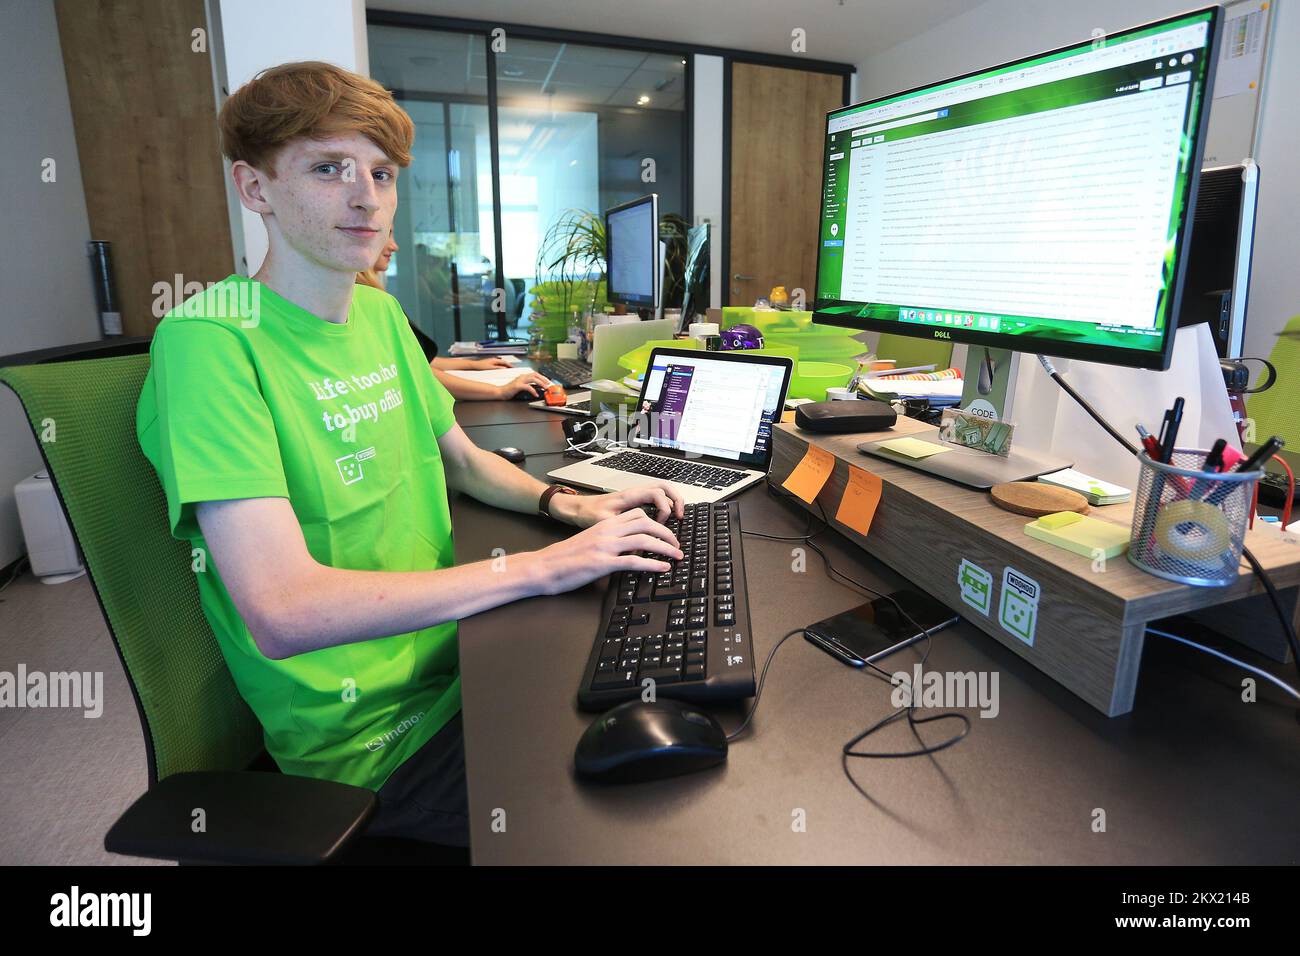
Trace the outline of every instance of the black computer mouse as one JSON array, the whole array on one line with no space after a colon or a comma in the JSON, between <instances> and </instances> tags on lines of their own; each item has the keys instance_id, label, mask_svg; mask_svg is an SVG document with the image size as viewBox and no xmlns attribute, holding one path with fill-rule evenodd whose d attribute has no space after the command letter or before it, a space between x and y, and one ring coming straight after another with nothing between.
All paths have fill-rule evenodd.
<instances>
[{"instance_id":1,"label":"black computer mouse","mask_svg":"<svg viewBox=\"0 0 1300 956\"><path fill-rule=\"evenodd\" d=\"M541 386L531 382L528 387L517 392L512 396L512 400L529 402L536 401L543 397L544 391Z\"/></svg>"},{"instance_id":2,"label":"black computer mouse","mask_svg":"<svg viewBox=\"0 0 1300 956\"><path fill-rule=\"evenodd\" d=\"M636 700L619 705L596 719L584 733L575 751L575 768L579 777L595 781L613 783L639 782L699 771L726 761L728 746L725 734L716 720L690 703L663 699L652 702Z\"/></svg>"},{"instance_id":3,"label":"black computer mouse","mask_svg":"<svg viewBox=\"0 0 1300 956\"><path fill-rule=\"evenodd\" d=\"M508 461L518 464L524 462L526 458L526 453L517 447L509 446L500 448L494 450L493 453L500 456Z\"/></svg>"}]
</instances>

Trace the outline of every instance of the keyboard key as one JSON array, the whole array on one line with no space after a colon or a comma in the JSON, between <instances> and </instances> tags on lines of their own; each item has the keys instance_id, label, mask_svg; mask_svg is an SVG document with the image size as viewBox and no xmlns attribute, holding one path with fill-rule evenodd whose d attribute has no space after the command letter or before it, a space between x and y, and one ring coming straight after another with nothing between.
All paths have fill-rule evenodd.
<instances>
[{"instance_id":1,"label":"keyboard key","mask_svg":"<svg viewBox=\"0 0 1300 956\"><path fill-rule=\"evenodd\" d=\"M664 666L643 670L640 675L641 680L652 679L658 684L674 683L681 680L682 669L679 663L677 666Z\"/></svg>"}]
</instances>

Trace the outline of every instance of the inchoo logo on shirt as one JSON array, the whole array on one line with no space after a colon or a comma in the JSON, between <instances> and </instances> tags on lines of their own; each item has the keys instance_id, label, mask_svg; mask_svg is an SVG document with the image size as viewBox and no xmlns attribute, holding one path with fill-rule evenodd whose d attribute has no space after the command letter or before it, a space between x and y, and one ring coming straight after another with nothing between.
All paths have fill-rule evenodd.
<instances>
[{"instance_id":1,"label":"inchoo logo on shirt","mask_svg":"<svg viewBox=\"0 0 1300 956\"><path fill-rule=\"evenodd\" d=\"M358 482L364 478L364 472L361 463L375 456L375 449L373 446L336 459L336 465L339 471L343 484L348 485Z\"/></svg>"},{"instance_id":2,"label":"inchoo logo on shirt","mask_svg":"<svg viewBox=\"0 0 1300 956\"><path fill-rule=\"evenodd\" d=\"M389 743L399 738L415 725L425 716L425 712L421 711L402 719L394 728L382 734L367 741L365 745L367 750L373 752L383 748Z\"/></svg>"}]
</instances>

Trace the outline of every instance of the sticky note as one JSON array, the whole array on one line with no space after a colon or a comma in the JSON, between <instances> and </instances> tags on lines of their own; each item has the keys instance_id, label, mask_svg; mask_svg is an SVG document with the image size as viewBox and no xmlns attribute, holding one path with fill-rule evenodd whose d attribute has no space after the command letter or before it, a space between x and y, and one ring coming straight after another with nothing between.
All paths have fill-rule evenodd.
<instances>
[{"instance_id":1,"label":"sticky note","mask_svg":"<svg viewBox=\"0 0 1300 956\"><path fill-rule=\"evenodd\" d=\"M1076 512L1058 512L1052 514L1041 516L1038 520L1039 527L1049 530L1056 530L1081 520L1084 516Z\"/></svg>"},{"instance_id":2,"label":"sticky note","mask_svg":"<svg viewBox=\"0 0 1300 956\"><path fill-rule=\"evenodd\" d=\"M836 514L836 520L863 535L867 536L882 493L882 481L878 476L850 465L847 486Z\"/></svg>"},{"instance_id":3,"label":"sticky note","mask_svg":"<svg viewBox=\"0 0 1300 956\"><path fill-rule=\"evenodd\" d=\"M914 459L922 459L940 453L949 451L949 449L941 445L915 438L897 438L880 442L877 447Z\"/></svg>"},{"instance_id":4,"label":"sticky note","mask_svg":"<svg viewBox=\"0 0 1300 956\"><path fill-rule=\"evenodd\" d=\"M810 443L804 457L783 483L783 487L809 504L813 503L834 469L835 455Z\"/></svg>"},{"instance_id":5,"label":"sticky note","mask_svg":"<svg viewBox=\"0 0 1300 956\"><path fill-rule=\"evenodd\" d=\"M790 410L782 412L781 423L795 423L795 411Z\"/></svg>"}]
</instances>

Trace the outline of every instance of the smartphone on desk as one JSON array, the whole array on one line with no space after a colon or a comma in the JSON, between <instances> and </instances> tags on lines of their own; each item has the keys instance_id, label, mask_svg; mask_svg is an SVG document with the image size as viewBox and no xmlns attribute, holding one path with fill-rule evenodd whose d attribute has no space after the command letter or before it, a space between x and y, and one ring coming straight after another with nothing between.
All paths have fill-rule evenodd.
<instances>
[{"instance_id":1,"label":"smartphone on desk","mask_svg":"<svg viewBox=\"0 0 1300 956\"><path fill-rule=\"evenodd\" d=\"M932 634L958 620L958 615L939 602L917 591L904 589L882 597L816 623L805 629L805 638L845 664L860 668L880 660L922 639L927 631Z\"/></svg>"}]
</instances>

